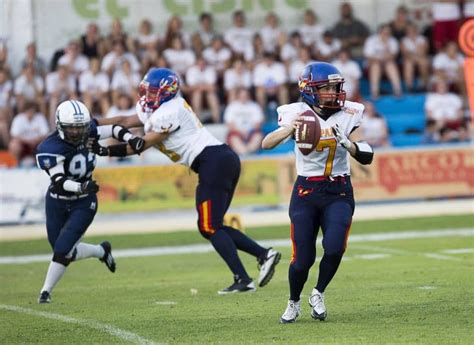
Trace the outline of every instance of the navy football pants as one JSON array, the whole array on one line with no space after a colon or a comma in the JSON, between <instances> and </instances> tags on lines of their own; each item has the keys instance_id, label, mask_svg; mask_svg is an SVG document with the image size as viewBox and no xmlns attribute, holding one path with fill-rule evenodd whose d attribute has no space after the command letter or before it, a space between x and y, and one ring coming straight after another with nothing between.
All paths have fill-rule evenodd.
<instances>
[{"instance_id":1,"label":"navy football pants","mask_svg":"<svg viewBox=\"0 0 474 345\"><path fill-rule=\"evenodd\" d=\"M48 240L55 254L59 254L65 256L71 251L84 234L93 220L97 210L97 198L96 194L90 194L86 197L74 200L67 200L52 198L48 192L46 196L46 221Z\"/></svg>"},{"instance_id":2,"label":"navy football pants","mask_svg":"<svg viewBox=\"0 0 474 345\"><path fill-rule=\"evenodd\" d=\"M308 181L305 177L298 176L294 186L290 204L289 212L291 223L292 257L291 255L289 278L291 299L298 300L311 268L315 261L316 255L316 240L321 227L323 235L324 260L320 269L320 276L318 280L318 289L323 291L335 273L346 247L354 209L354 203L352 187L349 177L332 181L327 180L315 182ZM325 267L327 261L331 267Z\"/></svg>"}]
</instances>

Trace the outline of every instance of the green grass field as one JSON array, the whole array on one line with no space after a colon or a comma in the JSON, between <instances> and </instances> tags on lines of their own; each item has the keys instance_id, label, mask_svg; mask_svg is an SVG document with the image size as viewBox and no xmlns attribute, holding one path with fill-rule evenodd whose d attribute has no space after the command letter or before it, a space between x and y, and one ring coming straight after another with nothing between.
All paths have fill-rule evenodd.
<instances>
[{"instance_id":1,"label":"green grass field","mask_svg":"<svg viewBox=\"0 0 474 345\"><path fill-rule=\"evenodd\" d=\"M311 319L306 299L316 280L317 264L313 269L303 292L302 315L295 324L281 325L278 320L285 308L288 295L287 273L290 247L277 247L284 255L271 284L253 294L218 296L216 291L231 283L231 276L223 262L216 253L169 255L129 258L117 257L117 272L111 275L102 263L92 259L72 264L53 293L53 304L39 306L36 301L47 268L48 262L9 265L0 264L0 344L33 343L49 344L136 343L200 344L204 343L247 344L251 343L306 344L319 343L358 344L409 343L432 344L474 344L473 302L474 298L474 241L472 236L448 235L449 229L473 228L473 215L459 216L359 222L354 225L351 233L354 239L336 276L326 291L327 321L321 322ZM115 249L206 243L196 232L175 232L177 233L110 236ZM45 240L18 242L0 242L0 256L42 254L50 251ZM354 241L358 235L419 230L419 237L434 229L446 229L446 234L438 237L369 241ZM257 239L288 239L288 227L268 228L248 229L248 234ZM257 278L256 261L243 253L242 258L250 274ZM85 241L99 243L102 239L90 235ZM322 251L318 246L318 262Z\"/></svg>"}]
</instances>

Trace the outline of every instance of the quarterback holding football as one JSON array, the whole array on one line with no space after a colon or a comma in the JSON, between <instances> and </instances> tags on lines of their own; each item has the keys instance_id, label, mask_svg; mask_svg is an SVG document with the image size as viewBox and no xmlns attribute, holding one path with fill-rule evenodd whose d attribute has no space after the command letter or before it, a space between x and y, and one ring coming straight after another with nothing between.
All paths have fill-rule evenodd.
<instances>
[{"instance_id":1,"label":"quarterback holding football","mask_svg":"<svg viewBox=\"0 0 474 345\"><path fill-rule=\"evenodd\" d=\"M318 279L309 297L311 316L315 319L324 320L327 315L324 299L325 290L337 271L346 247L355 206L350 176L350 168L349 155L362 164L370 164L373 159L373 150L367 143L355 140L357 129L361 124L364 107L362 104L345 100L346 96L343 86L344 80L337 68L326 62L315 62L306 66L299 76L298 84L302 101L277 107L279 128L267 135L262 142L263 149L271 149L281 143L292 138L296 141L295 149L297 178L293 189L289 210L291 226L292 255L290 260L289 275L290 297L285 311L280 319L281 324L294 322L301 313L300 296L308 276L309 271L316 259L316 240L320 228L322 229L324 254L320 262Z\"/></svg>"}]
</instances>

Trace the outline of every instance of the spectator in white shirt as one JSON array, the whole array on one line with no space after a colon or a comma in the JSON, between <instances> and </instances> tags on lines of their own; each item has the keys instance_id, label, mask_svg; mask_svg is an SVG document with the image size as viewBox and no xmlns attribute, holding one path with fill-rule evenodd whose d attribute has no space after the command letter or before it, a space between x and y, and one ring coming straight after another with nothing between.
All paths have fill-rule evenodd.
<instances>
[{"instance_id":1,"label":"spectator in white shirt","mask_svg":"<svg viewBox=\"0 0 474 345\"><path fill-rule=\"evenodd\" d=\"M122 68L114 73L111 83L110 88L112 92L112 99L115 104L119 94L124 93L128 95L133 98L137 95L137 88L141 80L140 73L132 71L130 64L127 60L122 62Z\"/></svg>"},{"instance_id":2,"label":"spectator in white shirt","mask_svg":"<svg viewBox=\"0 0 474 345\"><path fill-rule=\"evenodd\" d=\"M341 41L335 38L330 30L326 30L323 34L322 39L318 41L315 45L315 56L317 60L324 61L328 62L335 58L337 54L341 48Z\"/></svg>"},{"instance_id":3,"label":"spectator in white shirt","mask_svg":"<svg viewBox=\"0 0 474 345\"><path fill-rule=\"evenodd\" d=\"M106 72L110 76L112 76L114 72L120 69L123 61L126 60L130 63L131 69L135 72L139 72L140 68L140 64L135 56L131 53L125 51L125 46L123 42L119 40L115 40L113 44L113 50L106 54L103 59L101 69Z\"/></svg>"},{"instance_id":4,"label":"spectator in white shirt","mask_svg":"<svg viewBox=\"0 0 474 345\"><path fill-rule=\"evenodd\" d=\"M385 120L376 110L372 102L364 102L365 107L363 115L363 119L361 127L362 131L363 139L373 147L382 147L390 145L388 136L388 132L387 125Z\"/></svg>"},{"instance_id":5,"label":"spectator in white shirt","mask_svg":"<svg viewBox=\"0 0 474 345\"><path fill-rule=\"evenodd\" d=\"M212 40L211 45L203 51L203 56L207 63L215 68L217 72L219 77L222 77L226 69L229 67L232 56L231 50L224 46L223 38L220 36L215 36Z\"/></svg>"},{"instance_id":6,"label":"spectator in white shirt","mask_svg":"<svg viewBox=\"0 0 474 345\"><path fill-rule=\"evenodd\" d=\"M171 47L164 50L163 55L170 67L172 69L182 76L186 74L187 69L194 64L196 60L195 53L190 49L186 49L183 42L181 36L177 35L172 38L171 43Z\"/></svg>"},{"instance_id":7,"label":"spectator in white shirt","mask_svg":"<svg viewBox=\"0 0 474 345\"><path fill-rule=\"evenodd\" d=\"M187 71L186 76L186 83L189 87L191 95L191 105L194 111L200 116L203 108L203 99L205 99L210 110L213 122L218 124L220 121L220 113L219 104L216 87L217 78L217 74L215 70L212 66L207 65L206 61L201 55L197 60L195 65L191 66Z\"/></svg>"},{"instance_id":8,"label":"spectator in white shirt","mask_svg":"<svg viewBox=\"0 0 474 345\"><path fill-rule=\"evenodd\" d=\"M46 64L43 59L38 56L37 53L36 42L32 42L27 45L26 50L26 55L22 60L21 64L22 68L23 68L29 64L33 64L37 73L43 77L45 76L47 69Z\"/></svg>"},{"instance_id":9,"label":"spectator in white shirt","mask_svg":"<svg viewBox=\"0 0 474 345\"><path fill-rule=\"evenodd\" d=\"M279 26L279 20L277 16L274 12L269 12L265 19L265 25L259 32L260 35L263 41L264 50L270 52L277 53L277 49L281 43L285 41L285 34Z\"/></svg>"},{"instance_id":10,"label":"spectator in white shirt","mask_svg":"<svg viewBox=\"0 0 474 345\"><path fill-rule=\"evenodd\" d=\"M341 74L344 79L344 89L346 92L346 99L351 100L356 100L360 97L359 89L360 79L362 76L362 71L359 65L356 61L351 59L350 53L348 49L342 49L338 54L336 59L331 62L341 73Z\"/></svg>"},{"instance_id":11,"label":"spectator in white shirt","mask_svg":"<svg viewBox=\"0 0 474 345\"><path fill-rule=\"evenodd\" d=\"M199 37L199 41L200 41L204 49L210 47L214 37L218 34L214 29L213 20L212 14L208 13L202 13L199 18L199 26L198 30L194 33L194 37ZM193 42L196 39L192 38Z\"/></svg>"},{"instance_id":12,"label":"spectator in white shirt","mask_svg":"<svg viewBox=\"0 0 474 345\"><path fill-rule=\"evenodd\" d=\"M242 58L236 58L233 63L231 68L226 70L224 74L224 88L226 92L227 100L228 103L234 101L237 95L237 90L240 88L244 88L250 90L252 83L252 74L247 68Z\"/></svg>"},{"instance_id":13,"label":"spectator in white shirt","mask_svg":"<svg viewBox=\"0 0 474 345\"><path fill-rule=\"evenodd\" d=\"M50 123L52 127L55 125L55 113L57 105L63 101L70 99L77 99L76 86L76 80L73 74L69 72L68 65L66 64L59 64L56 72L51 72L47 75L46 80L46 92L49 99L49 115Z\"/></svg>"},{"instance_id":14,"label":"spectator in white shirt","mask_svg":"<svg viewBox=\"0 0 474 345\"><path fill-rule=\"evenodd\" d=\"M79 80L79 90L85 105L91 111L95 108L94 104L98 104L100 108L100 113L103 117L107 112L110 105L108 96L109 88L109 84L110 84L108 75L100 70L100 62L98 58L92 58L90 61L90 69L82 73Z\"/></svg>"},{"instance_id":15,"label":"spectator in white shirt","mask_svg":"<svg viewBox=\"0 0 474 345\"><path fill-rule=\"evenodd\" d=\"M372 98L376 100L379 96L380 81L382 76L382 71L384 71L391 83L395 96L400 97L402 92L399 72L395 60L399 50L398 42L391 34L389 25L385 24L378 29L378 33L371 36L367 39L364 45L364 56L368 59L369 77Z\"/></svg>"},{"instance_id":16,"label":"spectator in white shirt","mask_svg":"<svg viewBox=\"0 0 474 345\"><path fill-rule=\"evenodd\" d=\"M304 44L310 47L316 44L322 39L322 35L325 30L325 26L318 24L318 20L316 15L314 11L310 9L307 9L304 14L304 24L298 29Z\"/></svg>"},{"instance_id":17,"label":"spectator in white shirt","mask_svg":"<svg viewBox=\"0 0 474 345\"><path fill-rule=\"evenodd\" d=\"M289 41L284 44L281 50L280 54L280 58L285 64L288 68L292 61L298 57L298 51L303 47L305 47L300 34L297 30L290 35L290 37Z\"/></svg>"},{"instance_id":18,"label":"spectator in white shirt","mask_svg":"<svg viewBox=\"0 0 474 345\"><path fill-rule=\"evenodd\" d=\"M287 79L287 75L285 67L282 63L276 61L273 53L266 53L263 61L255 66L253 73L253 83L256 89L256 97L258 102L264 110L267 106L268 101L273 100L277 100L278 104L284 104L288 103L288 91L286 85Z\"/></svg>"},{"instance_id":19,"label":"spectator in white shirt","mask_svg":"<svg viewBox=\"0 0 474 345\"><path fill-rule=\"evenodd\" d=\"M403 66L404 81L407 88L410 91L414 89L415 68L418 68L420 76L420 82L418 86L419 89L423 90L427 88L429 77L429 70L430 64L428 54L429 47L426 38L418 33L418 30L415 24L409 23L406 28L406 35L401 40L401 47Z\"/></svg>"},{"instance_id":20,"label":"spectator in white shirt","mask_svg":"<svg viewBox=\"0 0 474 345\"><path fill-rule=\"evenodd\" d=\"M238 10L233 13L233 26L227 29L224 34L224 39L226 42L235 53L243 55L247 54L246 51L252 46L252 42L254 35L254 31L246 26L246 21L245 14L242 10Z\"/></svg>"},{"instance_id":21,"label":"spectator in white shirt","mask_svg":"<svg viewBox=\"0 0 474 345\"><path fill-rule=\"evenodd\" d=\"M190 36L187 32L183 30L183 24L181 19L178 15L174 15L168 19L167 26L165 36L163 44L164 49L171 48L174 37L179 36L181 39L184 47L189 48L191 41Z\"/></svg>"},{"instance_id":22,"label":"spectator in white shirt","mask_svg":"<svg viewBox=\"0 0 474 345\"><path fill-rule=\"evenodd\" d=\"M446 44L446 46L443 51L435 55L432 63L436 78L445 80L448 84L448 87L452 88L456 91L464 95L465 94L464 71L464 58L461 53L460 53L456 42L451 41Z\"/></svg>"},{"instance_id":23,"label":"spectator in white shirt","mask_svg":"<svg viewBox=\"0 0 474 345\"><path fill-rule=\"evenodd\" d=\"M138 35L136 39L137 52L140 59L146 58L144 57L151 52L157 51L160 39L159 35L153 32L153 26L151 22L147 19L143 19L140 23L139 27L139 31Z\"/></svg>"},{"instance_id":24,"label":"spectator in white shirt","mask_svg":"<svg viewBox=\"0 0 474 345\"><path fill-rule=\"evenodd\" d=\"M9 130L12 116L11 107L11 102L13 87L13 83L9 78L9 74L6 69L0 68L0 148L4 148L8 145L9 139Z\"/></svg>"},{"instance_id":25,"label":"spectator in white shirt","mask_svg":"<svg viewBox=\"0 0 474 345\"><path fill-rule=\"evenodd\" d=\"M14 85L14 91L17 107L20 112L24 110L24 105L26 101L32 101L37 103L42 112L45 108L45 104L43 94L45 88L43 78L37 74L33 64L29 63L24 67L21 75L15 80Z\"/></svg>"},{"instance_id":26,"label":"spectator in white shirt","mask_svg":"<svg viewBox=\"0 0 474 345\"><path fill-rule=\"evenodd\" d=\"M314 62L311 57L310 49L306 47L299 48L298 58L294 59L290 64L289 69L289 90L290 102L295 102L299 100L300 94L298 86L298 79L301 72L307 64Z\"/></svg>"},{"instance_id":27,"label":"spectator in white shirt","mask_svg":"<svg viewBox=\"0 0 474 345\"><path fill-rule=\"evenodd\" d=\"M88 58L84 55L80 53L80 44L74 40L69 42L69 43L65 50L65 54L59 58L58 63L60 65L68 65L69 71L76 76L85 71L89 69L89 62Z\"/></svg>"},{"instance_id":28,"label":"spectator in white shirt","mask_svg":"<svg viewBox=\"0 0 474 345\"><path fill-rule=\"evenodd\" d=\"M448 85L443 79L437 79L435 86L435 93L429 93L425 102L425 109L427 120L432 120L436 121L437 127L440 130L445 127L449 127L450 129L457 130L462 123L463 117L462 99L456 94L448 92Z\"/></svg>"},{"instance_id":29,"label":"spectator in white shirt","mask_svg":"<svg viewBox=\"0 0 474 345\"><path fill-rule=\"evenodd\" d=\"M45 138L49 131L48 123L43 113L37 112L37 104L33 102L27 101L25 103L24 112L21 113L15 116L13 120L10 132L11 138L9 145L9 151L19 162L27 156L34 156L35 150L38 144Z\"/></svg>"},{"instance_id":30,"label":"spectator in white shirt","mask_svg":"<svg viewBox=\"0 0 474 345\"><path fill-rule=\"evenodd\" d=\"M261 126L264 120L264 115L261 107L255 102L251 100L248 90L244 88L239 88L237 92L237 98L233 101L229 103L224 113L224 121L229 129L227 141L234 151L240 155L256 152L260 147L263 136L261 130Z\"/></svg>"},{"instance_id":31,"label":"spectator in white shirt","mask_svg":"<svg viewBox=\"0 0 474 345\"><path fill-rule=\"evenodd\" d=\"M110 118L118 116L131 116L136 114L136 109L135 104L132 98L127 94L119 94L116 101L109 109L105 116L106 118Z\"/></svg>"}]
</instances>

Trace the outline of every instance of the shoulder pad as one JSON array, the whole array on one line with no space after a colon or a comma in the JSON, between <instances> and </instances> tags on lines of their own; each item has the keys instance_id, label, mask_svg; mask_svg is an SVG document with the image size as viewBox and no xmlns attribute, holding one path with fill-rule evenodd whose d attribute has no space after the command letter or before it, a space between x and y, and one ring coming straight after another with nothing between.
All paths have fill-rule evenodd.
<instances>
[{"instance_id":1,"label":"shoulder pad","mask_svg":"<svg viewBox=\"0 0 474 345\"><path fill-rule=\"evenodd\" d=\"M57 154L45 153L38 153L36 156L37 165L40 169L47 170L48 170L57 165L65 160L65 157L61 155Z\"/></svg>"},{"instance_id":2,"label":"shoulder pad","mask_svg":"<svg viewBox=\"0 0 474 345\"><path fill-rule=\"evenodd\" d=\"M280 106L277 108L278 118L278 125L281 126L286 126L290 124L299 114L311 108L305 103L301 102L294 102L296 103L292 103Z\"/></svg>"},{"instance_id":3,"label":"shoulder pad","mask_svg":"<svg viewBox=\"0 0 474 345\"><path fill-rule=\"evenodd\" d=\"M362 115L365 107L363 104L356 102L349 101L345 101L344 107L342 109L344 112L350 115L355 115L357 114Z\"/></svg>"},{"instance_id":4,"label":"shoulder pad","mask_svg":"<svg viewBox=\"0 0 474 345\"><path fill-rule=\"evenodd\" d=\"M151 130L158 133L170 133L178 129L180 125L178 115L177 109L167 109L160 106L152 115L149 120L151 126Z\"/></svg>"}]
</instances>

